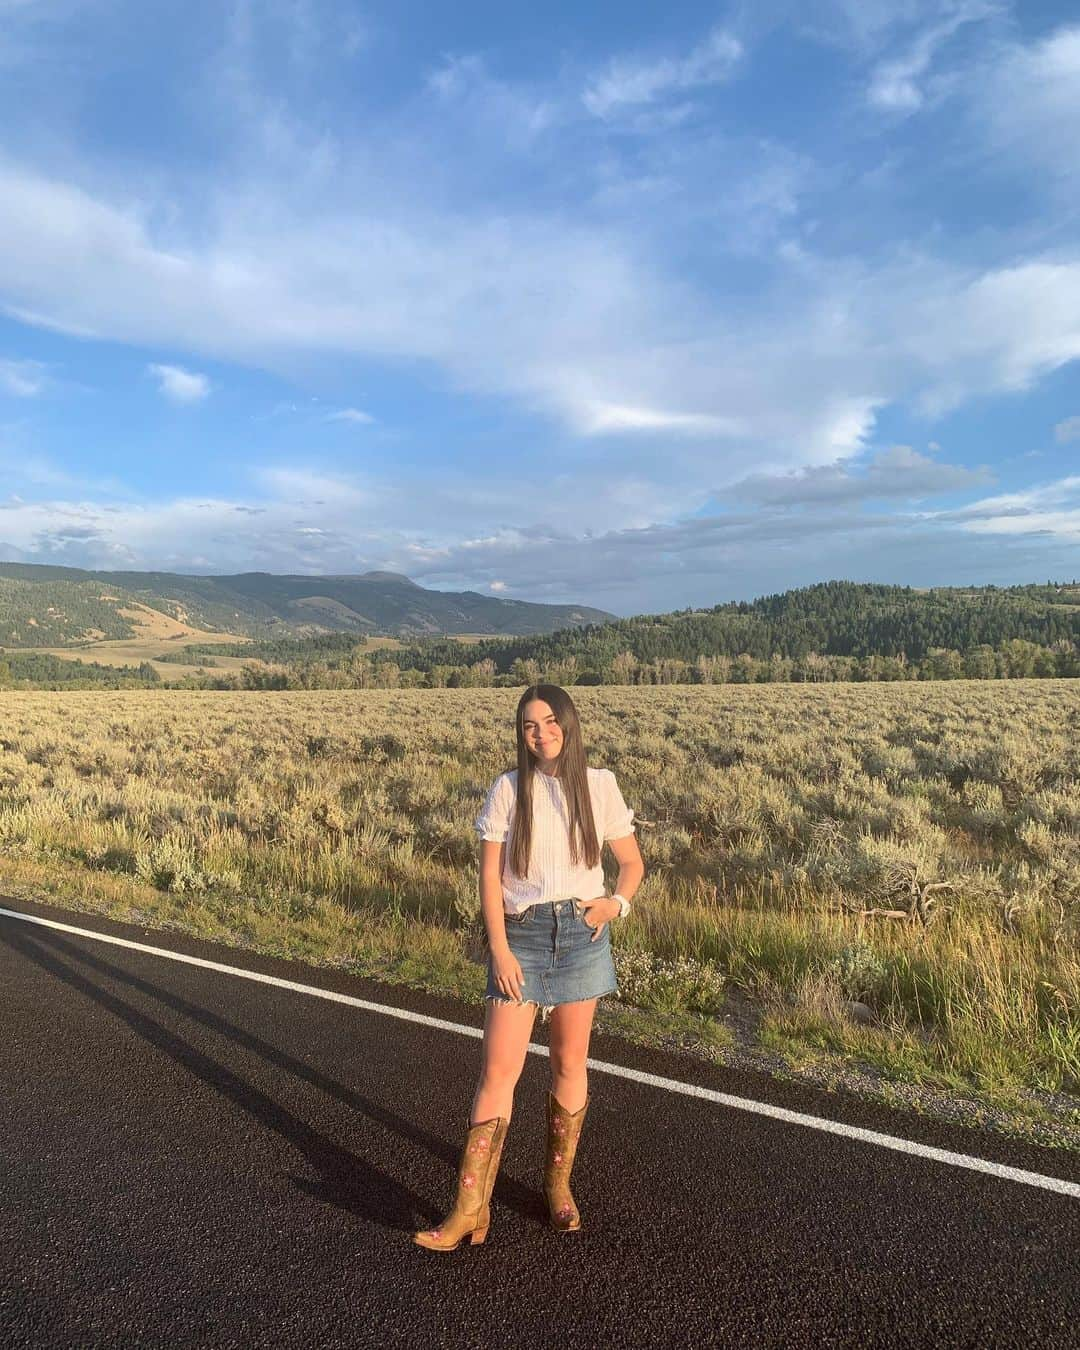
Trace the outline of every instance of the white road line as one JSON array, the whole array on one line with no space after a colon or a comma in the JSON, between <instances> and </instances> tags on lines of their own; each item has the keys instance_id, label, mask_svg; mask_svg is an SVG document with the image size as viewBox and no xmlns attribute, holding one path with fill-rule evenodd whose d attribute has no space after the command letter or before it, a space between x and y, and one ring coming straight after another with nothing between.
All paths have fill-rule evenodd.
<instances>
[{"instance_id":1,"label":"white road line","mask_svg":"<svg viewBox=\"0 0 1080 1350\"><path fill-rule=\"evenodd\" d=\"M1047 1190L1080 1199L1080 1184L878 1132L748 1099L615 1064L588 1059L589 1069L784 1122L814 1129ZM362 999L342 993L208 960L27 914L0 908L0 916L56 929L60 931L355 1007L363 1010L478 1039L484 1034L477 1028ZM549 1052L546 1046L530 1044L529 1053L547 1057Z\"/></svg>"}]
</instances>

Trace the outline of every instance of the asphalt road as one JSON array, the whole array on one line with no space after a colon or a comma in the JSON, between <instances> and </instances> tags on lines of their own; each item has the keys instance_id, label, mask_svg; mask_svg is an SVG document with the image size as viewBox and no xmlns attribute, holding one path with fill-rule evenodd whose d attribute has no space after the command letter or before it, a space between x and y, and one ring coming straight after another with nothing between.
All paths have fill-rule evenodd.
<instances>
[{"instance_id":1,"label":"asphalt road","mask_svg":"<svg viewBox=\"0 0 1080 1350\"><path fill-rule=\"evenodd\" d=\"M0 916L0 1344L4 1346L423 1346L530 1347L707 1345L730 1346L1080 1346L1080 1202L1077 1198L594 1072L593 1099L574 1177L585 1230L568 1236L547 1230L538 1184L547 1060L530 1055L517 1098L486 1245L439 1255L412 1247L411 1231L441 1218L449 1200L478 1058L478 1040ZM1080 1158L596 1037L591 1054L604 1060L1077 1182ZM0 899L1 906L479 1026L481 1010L290 963L47 907Z\"/></svg>"}]
</instances>

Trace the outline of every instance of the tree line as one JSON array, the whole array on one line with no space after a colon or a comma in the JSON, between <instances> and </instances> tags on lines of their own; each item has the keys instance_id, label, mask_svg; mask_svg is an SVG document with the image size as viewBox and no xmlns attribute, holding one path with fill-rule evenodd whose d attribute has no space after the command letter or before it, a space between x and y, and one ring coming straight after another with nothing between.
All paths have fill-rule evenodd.
<instances>
[{"instance_id":1,"label":"tree line","mask_svg":"<svg viewBox=\"0 0 1080 1350\"><path fill-rule=\"evenodd\" d=\"M273 689L520 686L543 679L565 685L701 684L1075 677L1080 674L1080 582L1040 586L961 588L920 591L905 587L829 582L752 601L624 619L536 636L486 639L469 645L449 638L421 639L399 649L374 648L360 636L338 633L231 644L211 644L163 653L161 658L196 667L180 687ZM239 672L213 670L215 654L251 659ZM152 668L144 663L145 683L158 682ZM125 678L140 682L134 667L125 669ZM110 677L93 676L96 688Z\"/></svg>"},{"instance_id":2,"label":"tree line","mask_svg":"<svg viewBox=\"0 0 1080 1350\"><path fill-rule=\"evenodd\" d=\"M337 633L310 640L279 640L239 645L223 650L269 663L271 670L253 668L235 678L262 688L519 686L542 678L564 684L702 684L1076 676L1080 640L1080 585L1074 582L1001 589L993 587L920 591L905 587L829 582L748 602L632 618L529 637L489 639L468 646L449 638L421 640L399 650L368 650L354 637ZM217 687L232 687L229 676L207 676Z\"/></svg>"},{"instance_id":3,"label":"tree line","mask_svg":"<svg viewBox=\"0 0 1080 1350\"><path fill-rule=\"evenodd\" d=\"M197 672L180 682L188 688L284 690L327 689L518 687L543 681L564 685L631 685L809 683L968 679L1080 677L1080 644L1063 642L1050 649L1021 639L1010 639L997 648L983 645L963 653L952 649L932 649L921 663L888 656L844 657L811 652L797 659L775 654L762 660L743 652L735 657L699 655L693 662L669 657L640 662L629 650L617 655L608 669L582 669L574 656L546 666L532 658L516 658L508 672L500 673L491 657L464 664L430 663L426 668L404 667L391 657L375 654L334 662L320 660L286 666L251 662L236 672Z\"/></svg>"},{"instance_id":4,"label":"tree line","mask_svg":"<svg viewBox=\"0 0 1080 1350\"><path fill-rule=\"evenodd\" d=\"M62 658L49 654L37 652L7 653L0 647L0 690L5 689L121 689L159 686L162 682L151 662L145 661L136 666L111 666Z\"/></svg>"}]
</instances>

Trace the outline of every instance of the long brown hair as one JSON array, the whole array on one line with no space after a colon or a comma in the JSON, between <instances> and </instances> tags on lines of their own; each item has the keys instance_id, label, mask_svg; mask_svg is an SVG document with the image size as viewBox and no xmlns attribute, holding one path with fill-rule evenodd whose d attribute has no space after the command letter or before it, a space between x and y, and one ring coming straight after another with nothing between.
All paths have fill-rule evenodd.
<instances>
[{"instance_id":1,"label":"long brown hair","mask_svg":"<svg viewBox=\"0 0 1080 1350\"><path fill-rule=\"evenodd\" d=\"M588 868L596 867L600 859L600 848L588 785L587 763L577 710L569 695L559 686L543 683L528 687L520 698L516 713L517 777L515 817L509 855L509 866L512 874L521 878L527 876L531 858L533 785L536 768L535 758L526 745L524 733L524 711L529 702L540 700L549 705L563 733L563 745L556 766L556 775L563 785L568 811L570 857L575 864L583 859Z\"/></svg>"}]
</instances>

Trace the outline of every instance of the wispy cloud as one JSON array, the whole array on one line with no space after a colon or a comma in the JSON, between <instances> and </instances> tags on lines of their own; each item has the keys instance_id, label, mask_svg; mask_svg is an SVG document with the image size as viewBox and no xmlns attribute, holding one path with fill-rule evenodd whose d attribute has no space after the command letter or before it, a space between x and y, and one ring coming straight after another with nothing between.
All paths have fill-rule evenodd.
<instances>
[{"instance_id":1,"label":"wispy cloud","mask_svg":"<svg viewBox=\"0 0 1080 1350\"><path fill-rule=\"evenodd\" d=\"M939 51L962 27L1000 15L1003 9L1001 4L979 0L962 0L942 6L943 11L910 39L902 53L879 62L872 72L867 91L868 102L885 111L906 113L915 111L923 105L926 95L924 79Z\"/></svg>"},{"instance_id":2,"label":"wispy cloud","mask_svg":"<svg viewBox=\"0 0 1080 1350\"><path fill-rule=\"evenodd\" d=\"M274 238L262 239L254 216L248 221L238 205L227 213L231 230L204 250L165 250L142 220L72 188L9 170L1 174L7 207L0 223L0 284L24 314L62 330L195 349L234 359L282 363L295 351L420 358L442 365L461 388L510 396L561 419L580 434L675 435L687 442L725 436L732 482L758 462L827 463L863 444L878 407L901 394L917 397L930 412L956 406L973 393L1021 389L1080 354L1080 260L1034 261L977 274L930 259L908 257L873 268L815 259L804 250L777 264L785 311L715 313L605 228L536 216L514 221L469 221L438 214L423 223L388 208L378 215L281 216ZM209 381L179 367L162 367L157 378L178 397L205 398ZM682 464L688 495L712 486L717 472L711 454ZM85 263L90 250L100 260L96 270Z\"/></svg>"},{"instance_id":3,"label":"wispy cloud","mask_svg":"<svg viewBox=\"0 0 1080 1350\"><path fill-rule=\"evenodd\" d=\"M953 278L942 287L924 286L905 319L912 327L907 340L916 341L927 376L918 399L930 414L954 408L976 392L1017 392L1030 388L1036 380L1080 357L1080 253L1073 257L1037 258L988 271L965 281ZM916 330L920 311L923 317L922 332ZM934 376L935 356L940 362Z\"/></svg>"},{"instance_id":4,"label":"wispy cloud","mask_svg":"<svg viewBox=\"0 0 1080 1350\"><path fill-rule=\"evenodd\" d=\"M839 48L856 61L865 62L880 59L885 52L903 45L920 32L946 20L957 12L975 8L980 0L817 0L810 6L802 0L758 0L754 8L763 10L773 23L788 22L804 34L822 43ZM1008 0L1003 0L995 8L1007 10Z\"/></svg>"},{"instance_id":5,"label":"wispy cloud","mask_svg":"<svg viewBox=\"0 0 1080 1350\"><path fill-rule=\"evenodd\" d=\"M561 205L475 209L448 203L448 175L426 148L428 118L396 128L382 155L378 138L360 148L335 142L321 158L280 109L272 160L259 160L243 183L214 182L210 217L147 192L136 204L7 162L0 166L0 289L11 313L61 331L176 349L288 371L326 356L395 362L406 359L459 392L511 399L524 411L557 419L573 434L635 441L623 472L645 473L643 458L677 439L685 505L717 483L715 440L723 440L722 467L733 482L764 461L779 468L829 463L865 444L880 407L908 398L933 415L979 393L1019 390L1074 357L1080 337L1080 258L1029 259L979 270L921 255L913 246L866 261L812 253L810 240L763 255L752 301L691 285L670 266L670 240L713 229L724 202L752 200L760 166L731 164L720 191L689 199L673 187L640 219L613 196L568 218ZM693 72L719 71L713 40L669 68L666 81L643 80L638 92L656 98ZM770 217L800 223L787 176L771 194ZM678 166L681 184L700 178L705 161ZM266 129L262 104L251 115L259 148ZM450 137L457 125L453 106L439 112ZM292 179L305 182L305 192L285 191Z\"/></svg>"},{"instance_id":6,"label":"wispy cloud","mask_svg":"<svg viewBox=\"0 0 1080 1350\"><path fill-rule=\"evenodd\" d=\"M663 56L651 60L638 57L617 57L589 81L582 96L586 109L597 118L608 119L629 107L651 104L664 97L724 82L732 75L742 55L742 44L735 36L718 27L686 55L679 57Z\"/></svg>"},{"instance_id":7,"label":"wispy cloud","mask_svg":"<svg viewBox=\"0 0 1080 1350\"><path fill-rule=\"evenodd\" d=\"M187 370L181 367L167 364L149 364L146 372L157 379L160 393L171 402L183 405L198 403L207 398L211 391L210 379L205 375Z\"/></svg>"},{"instance_id":8,"label":"wispy cloud","mask_svg":"<svg viewBox=\"0 0 1080 1350\"><path fill-rule=\"evenodd\" d=\"M815 558L815 575L938 585L954 582L959 559L965 574L1001 582L1071 574L1080 522L1080 509L1046 499L1008 506L989 498L980 506L987 514L869 513L859 503L822 502L815 511L796 513L793 504L756 504L752 510L600 531L568 530L558 523L417 538L404 493L367 490L346 479L327 478L312 482L281 475L275 489L253 502L194 496L157 502L100 504L61 498L39 503L0 501L0 539L25 560L82 566L225 572L251 569L322 574L379 569L403 572L424 585L514 594L527 599L592 602L622 613L642 612L642 584L656 608L709 604L804 584L808 549ZM449 517L448 498L437 491L431 514Z\"/></svg>"},{"instance_id":9,"label":"wispy cloud","mask_svg":"<svg viewBox=\"0 0 1080 1350\"><path fill-rule=\"evenodd\" d=\"M937 513L938 519L957 523L966 530L984 534L1017 535L1048 535L1073 540L1080 539L1080 475L1074 475L1027 489L982 499L947 513Z\"/></svg>"},{"instance_id":10,"label":"wispy cloud","mask_svg":"<svg viewBox=\"0 0 1080 1350\"><path fill-rule=\"evenodd\" d=\"M13 489L20 493L40 495L40 491L130 496L127 486L114 477L71 469L57 462L56 458L35 447L27 424L0 425L0 479L9 490ZM19 495L18 502L25 500Z\"/></svg>"},{"instance_id":11,"label":"wispy cloud","mask_svg":"<svg viewBox=\"0 0 1080 1350\"><path fill-rule=\"evenodd\" d=\"M567 117L565 99L559 94L525 84L516 84L493 75L483 56L477 53L446 54L437 68L428 74L424 85L441 105L453 107L457 116L470 130L470 134L525 150L532 146L537 138Z\"/></svg>"},{"instance_id":12,"label":"wispy cloud","mask_svg":"<svg viewBox=\"0 0 1080 1350\"><path fill-rule=\"evenodd\" d=\"M737 420L711 414L664 410L637 405L597 403L582 407L581 427L588 434L595 435L644 432L669 432L678 435L733 437L745 433L745 426Z\"/></svg>"},{"instance_id":13,"label":"wispy cloud","mask_svg":"<svg viewBox=\"0 0 1080 1350\"><path fill-rule=\"evenodd\" d=\"M907 446L898 445L876 453L861 467L853 461L840 461L831 465L814 466L780 475L754 474L727 489L725 496L775 505L812 505L892 498L912 500L970 489L994 479L987 468L973 470L931 459Z\"/></svg>"},{"instance_id":14,"label":"wispy cloud","mask_svg":"<svg viewBox=\"0 0 1080 1350\"><path fill-rule=\"evenodd\" d=\"M199 413L225 434L238 407L243 442L253 425L241 401L259 383L259 406L295 414L261 419L262 444L298 458L359 447L340 427L371 425L364 390L377 390L403 452L383 482L335 477L333 467L269 470L249 499L123 507L133 558L180 556L194 520L190 558L216 564L342 568L408 559L442 581L469 575L478 586L541 587L559 544L617 586L636 538L667 576L666 543L683 564L700 547L702 577L756 539L794 550L792 520L812 515L823 540L894 538L902 525L867 520L867 501L899 505L938 493L981 490L979 472L881 444L881 437L947 441L950 457L974 464L984 448L931 423L976 397L1031 396L1035 427L1061 415L1034 406L1039 380L1080 357L1080 251L1070 210L1047 210L1046 183L1078 183L1077 28L976 20L1004 8L974 0L765 0L731 7L731 28L685 30L673 14L665 47L624 45L632 25L601 17L569 53L537 26L522 45L433 59L431 47L393 33L394 58L372 83L361 78L332 0L233 0L215 34L184 41L181 71L161 41L147 56L167 112L149 135L90 145L75 105L106 111L91 65L129 25L134 0L99 0L100 46L78 0L67 0L64 54L87 53L68 105L53 67L30 59L20 68L17 99L0 87L0 110L34 128L0 159L0 302L6 315L43 329L25 349L95 373L95 407L106 408L107 343L127 344L137 371L163 352L185 362L152 370L165 398L205 404L220 361L249 368ZM559 510L554 522L498 467L480 484L465 479L463 442L473 436L538 451ZM707 528L675 525L716 496L756 507ZM939 190L952 165L996 180L993 199ZM921 512L919 527L963 560L970 532ZM24 411L53 451L66 431L53 401ZM20 362L0 376L0 392L21 393L41 375ZM1011 454L1004 420L988 425L988 457ZM746 100L715 97L734 75L746 80ZM866 117L865 97L881 108L927 115ZM123 546L108 519L93 517L99 537ZM799 52L809 29L832 49ZM440 434L437 472L430 429L448 408ZM80 499L75 486L53 481L54 496ZM21 525L12 546L36 548Z\"/></svg>"},{"instance_id":15,"label":"wispy cloud","mask_svg":"<svg viewBox=\"0 0 1080 1350\"><path fill-rule=\"evenodd\" d=\"M0 467L7 485L23 487L29 486L68 491L97 485L87 483L79 477L59 467L47 457L39 453L28 453L24 450L14 451L5 444L7 438L0 434Z\"/></svg>"},{"instance_id":16,"label":"wispy cloud","mask_svg":"<svg viewBox=\"0 0 1080 1350\"><path fill-rule=\"evenodd\" d=\"M1068 192L1073 203L1080 180L1080 158L1075 151L1080 132L1080 23L1056 28L1032 40L1006 42L967 75L967 96L973 119L993 158L992 165L998 173L1023 171L1027 177L1038 174L1044 188Z\"/></svg>"},{"instance_id":17,"label":"wispy cloud","mask_svg":"<svg viewBox=\"0 0 1080 1350\"><path fill-rule=\"evenodd\" d=\"M374 424L376 420L372 415L362 410L352 407L347 407L327 414L324 420L331 422L344 422L362 425Z\"/></svg>"},{"instance_id":18,"label":"wispy cloud","mask_svg":"<svg viewBox=\"0 0 1080 1350\"><path fill-rule=\"evenodd\" d=\"M1059 444L1067 444L1080 440L1080 416L1073 416L1058 422L1054 427L1054 439Z\"/></svg>"},{"instance_id":19,"label":"wispy cloud","mask_svg":"<svg viewBox=\"0 0 1080 1350\"><path fill-rule=\"evenodd\" d=\"M46 364L32 360L17 360L0 358L0 392L19 398L32 398L44 393L50 384L49 369Z\"/></svg>"}]
</instances>

